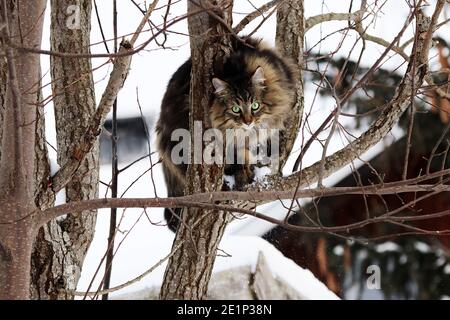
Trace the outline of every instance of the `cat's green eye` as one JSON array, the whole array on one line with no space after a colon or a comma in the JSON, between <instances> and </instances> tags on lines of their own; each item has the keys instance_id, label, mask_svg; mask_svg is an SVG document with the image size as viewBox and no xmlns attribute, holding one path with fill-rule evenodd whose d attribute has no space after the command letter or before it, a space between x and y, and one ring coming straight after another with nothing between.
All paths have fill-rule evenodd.
<instances>
[{"instance_id":1,"label":"cat's green eye","mask_svg":"<svg viewBox=\"0 0 450 320\"><path fill-rule=\"evenodd\" d=\"M251 106L251 109L254 110L258 110L260 106L259 102L253 102Z\"/></svg>"},{"instance_id":2,"label":"cat's green eye","mask_svg":"<svg viewBox=\"0 0 450 320\"><path fill-rule=\"evenodd\" d=\"M232 111L235 113L239 113L241 109L240 108L238 105L234 105L232 108Z\"/></svg>"}]
</instances>

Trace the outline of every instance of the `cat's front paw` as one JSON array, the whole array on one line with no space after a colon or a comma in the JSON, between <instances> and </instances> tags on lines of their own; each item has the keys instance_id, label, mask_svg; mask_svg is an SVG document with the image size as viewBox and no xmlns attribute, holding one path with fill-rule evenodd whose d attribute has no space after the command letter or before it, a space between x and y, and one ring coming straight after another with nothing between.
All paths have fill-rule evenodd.
<instances>
[{"instance_id":1,"label":"cat's front paw","mask_svg":"<svg viewBox=\"0 0 450 320\"><path fill-rule=\"evenodd\" d=\"M236 172L235 176L236 186L235 184L235 189L239 190L243 190L244 187L249 184L253 183L255 178L254 169L254 165L249 165L251 166L244 166L239 170Z\"/></svg>"}]
</instances>

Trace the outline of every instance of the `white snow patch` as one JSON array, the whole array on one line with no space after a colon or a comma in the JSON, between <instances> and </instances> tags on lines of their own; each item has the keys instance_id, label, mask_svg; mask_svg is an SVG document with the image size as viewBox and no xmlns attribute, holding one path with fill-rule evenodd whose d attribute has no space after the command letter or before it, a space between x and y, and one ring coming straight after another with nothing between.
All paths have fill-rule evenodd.
<instances>
[{"instance_id":1,"label":"white snow patch","mask_svg":"<svg viewBox=\"0 0 450 320\"><path fill-rule=\"evenodd\" d=\"M265 166L261 167L256 167L254 168L255 180L259 182L264 182L266 177L272 173L272 171L269 166Z\"/></svg>"},{"instance_id":2,"label":"white snow patch","mask_svg":"<svg viewBox=\"0 0 450 320\"><path fill-rule=\"evenodd\" d=\"M337 256L342 256L344 253L344 249L342 245L338 245L333 248L333 253Z\"/></svg>"},{"instance_id":3,"label":"white snow patch","mask_svg":"<svg viewBox=\"0 0 450 320\"><path fill-rule=\"evenodd\" d=\"M275 277L283 280L289 284L302 296L308 299L315 300L333 300L340 299L312 274L309 270L301 268L293 261L285 256L271 244L261 238L252 236L227 236L218 247L233 257L218 257L214 267L214 272L225 270L235 266L252 265L252 271L254 271L257 263L259 252L263 253L270 269Z\"/></svg>"},{"instance_id":4,"label":"white snow patch","mask_svg":"<svg viewBox=\"0 0 450 320\"><path fill-rule=\"evenodd\" d=\"M443 272L446 274L450 274L450 264L446 264L446 266L444 268Z\"/></svg>"},{"instance_id":5,"label":"white snow patch","mask_svg":"<svg viewBox=\"0 0 450 320\"><path fill-rule=\"evenodd\" d=\"M446 263L446 259L442 256L438 256L440 257L436 260L435 264L438 268L439 267L445 264Z\"/></svg>"},{"instance_id":6,"label":"white snow patch","mask_svg":"<svg viewBox=\"0 0 450 320\"><path fill-rule=\"evenodd\" d=\"M230 189L231 191L234 188L235 184L235 177L231 175L224 175L224 181Z\"/></svg>"},{"instance_id":7,"label":"white snow patch","mask_svg":"<svg viewBox=\"0 0 450 320\"><path fill-rule=\"evenodd\" d=\"M59 171L60 167L61 166L57 163L56 154L54 153L49 153L50 170L50 174L53 176L54 175ZM65 204L66 202L66 189L64 188L55 194L55 206ZM66 215L64 215L57 218L58 219L64 219Z\"/></svg>"},{"instance_id":8,"label":"white snow patch","mask_svg":"<svg viewBox=\"0 0 450 320\"><path fill-rule=\"evenodd\" d=\"M55 200L55 206L65 204L66 202L66 189L64 188L58 192L56 193Z\"/></svg>"},{"instance_id":9,"label":"white snow patch","mask_svg":"<svg viewBox=\"0 0 450 320\"><path fill-rule=\"evenodd\" d=\"M414 245L415 249L422 253L429 253L431 251L429 245L423 242L415 242Z\"/></svg>"},{"instance_id":10,"label":"white snow patch","mask_svg":"<svg viewBox=\"0 0 450 320\"><path fill-rule=\"evenodd\" d=\"M57 162L57 160L55 156L51 155L49 156L50 168L50 173L52 176L58 172L60 168L60 166Z\"/></svg>"},{"instance_id":11,"label":"white snow patch","mask_svg":"<svg viewBox=\"0 0 450 320\"><path fill-rule=\"evenodd\" d=\"M364 260L368 257L368 253L367 250L362 250L358 252L357 255L357 260L360 261Z\"/></svg>"},{"instance_id":12,"label":"white snow patch","mask_svg":"<svg viewBox=\"0 0 450 320\"><path fill-rule=\"evenodd\" d=\"M400 260L399 260L401 264L406 264L408 260L407 256L404 254L403 253L400 257Z\"/></svg>"},{"instance_id":13,"label":"white snow patch","mask_svg":"<svg viewBox=\"0 0 450 320\"><path fill-rule=\"evenodd\" d=\"M389 242L391 241L384 243L383 243L376 246L375 250L380 253L383 253L391 251L400 251L400 246L393 242Z\"/></svg>"}]
</instances>

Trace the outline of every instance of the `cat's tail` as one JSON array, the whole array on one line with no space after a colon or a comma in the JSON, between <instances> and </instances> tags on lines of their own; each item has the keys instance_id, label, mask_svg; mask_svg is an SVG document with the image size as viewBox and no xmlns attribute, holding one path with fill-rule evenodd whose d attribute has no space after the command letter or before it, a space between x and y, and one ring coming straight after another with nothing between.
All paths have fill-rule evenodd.
<instances>
[{"instance_id":1,"label":"cat's tail","mask_svg":"<svg viewBox=\"0 0 450 320\"><path fill-rule=\"evenodd\" d=\"M184 195L184 183L180 181L180 172L184 172L185 168L179 168L170 163L163 162L163 171L167 188L167 193L168 197L179 197ZM164 215L168 227L171 231L176 232L181 220L182 208L165 208Z\"/></svg>"},{"instance_id":2,"label":"cat's tail","mask_svg":"<svg viewBox=\"0 0 450 320\"><path fill-rule=\"evenodd\" d=\"M164 211L164 217L166 221L168 227L171 231L175 233L177 230L180 222L182 210L181 208L166 208Z\"/></svg>"}]
</instances>

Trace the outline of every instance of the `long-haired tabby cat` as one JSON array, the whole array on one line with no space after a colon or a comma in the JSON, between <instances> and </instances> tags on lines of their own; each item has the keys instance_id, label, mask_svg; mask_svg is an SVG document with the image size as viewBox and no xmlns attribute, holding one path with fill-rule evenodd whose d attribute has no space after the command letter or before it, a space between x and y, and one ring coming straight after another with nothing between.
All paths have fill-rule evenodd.
<instances>
[{"instance_id":1,"label":"long-haired tabby cat","mask_svg":"<svg viewBox=\"0 0 450 320\"><path fill-rule=\"evenodd\" d=\"M210 108L210 118L212 127L222 130L229 129L279 129L282 135L284 124L292 109L296 75L293 65L274 50L266 46L259 40L249 38L244 41L234 40L232 53L222 66L215 67L214 76L211 80L215 90L213 102ZM189 129L189 98L191 63L189 58L174 74L169 83L162 102L160 117L156 125L157 139L157 147L162 160L163 170L169 196L183 196L187 163L176 165L171 160L171 150L179 141L171 141L172 132L177 128ZM236 185L247 184L253 180L253 174L251 166L244 164L225 165L225 174L235 176ZM179 222L180 209L165 209L165 217L171 230L175 231Z\"/></svg>"}]
</instances>

